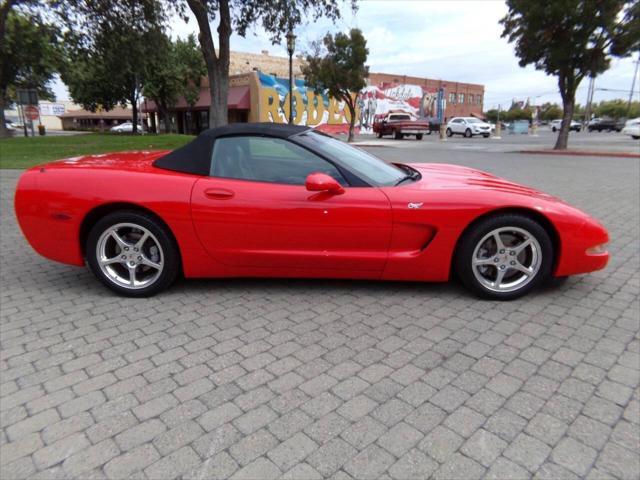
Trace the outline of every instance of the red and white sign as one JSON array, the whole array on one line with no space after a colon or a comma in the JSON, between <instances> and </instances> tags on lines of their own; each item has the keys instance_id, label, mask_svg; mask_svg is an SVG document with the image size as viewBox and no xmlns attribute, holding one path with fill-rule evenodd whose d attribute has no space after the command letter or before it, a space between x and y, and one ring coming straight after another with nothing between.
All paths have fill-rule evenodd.
<instances>
[{"instance_id":1,"label":"red and white sign","mask_svg":"<svg viewBox=\"0 0 640 480\"><path fill-rule=\"evenodd\" d=\"M38 107L37 107L33 105L29 105L24 108L24 113L27 119L32 120L32 121L37 120L39 116L39 112Z\"/></svg>"}]
</instances>

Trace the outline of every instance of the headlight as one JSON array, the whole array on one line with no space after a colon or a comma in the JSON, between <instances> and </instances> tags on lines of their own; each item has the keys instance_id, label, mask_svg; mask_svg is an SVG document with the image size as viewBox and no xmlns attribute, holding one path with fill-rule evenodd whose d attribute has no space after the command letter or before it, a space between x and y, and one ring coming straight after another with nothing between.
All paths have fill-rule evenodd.
<instances>
[{"instance_id":1,"label":"headlight","mask_svg":"<svg viewBox=\"0 0 640 480\"><path fill-rule=\"evenodd\" d=\"M607 244L603 242L603 244L596 245L591 247L586 250L586 254L589 255L594 255L606 253L606 248Z\"/></svg>"}]
</instances>

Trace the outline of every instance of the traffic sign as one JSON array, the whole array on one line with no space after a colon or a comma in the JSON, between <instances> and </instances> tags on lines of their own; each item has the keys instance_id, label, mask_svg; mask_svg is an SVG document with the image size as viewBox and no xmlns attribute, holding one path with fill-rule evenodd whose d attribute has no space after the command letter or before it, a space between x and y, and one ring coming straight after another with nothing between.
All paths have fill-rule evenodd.
<instances>
[{"instance_id":1,"label":"traffic sign","mask_svg":"<svg viewBox=\"0 0 640 480\"><path fill-rule=\"evenodd\" d=\"M39 116L39 112L38 107L37 107L33 105L29 105L24 108L24 113L27 118L32 121L37 120Z\"/></svg>"}]
</instances>

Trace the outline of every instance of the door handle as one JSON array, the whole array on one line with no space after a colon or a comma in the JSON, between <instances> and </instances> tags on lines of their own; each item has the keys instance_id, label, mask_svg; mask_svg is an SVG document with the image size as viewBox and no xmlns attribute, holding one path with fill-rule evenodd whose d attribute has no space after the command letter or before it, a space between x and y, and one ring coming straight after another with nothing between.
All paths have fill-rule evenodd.
<instances>
[{"instance_id":1,"label":"door handle","mask_svg":"<svg viewBox=\"0 0 640 480\"><path fill-rule=\"evenodd\" d=\"M227 189L219 188L212 188L204 190L204 193L207 198L213 199L224 200L233 198L235 194L233 191Z\"/></svg>"}]
</instances>

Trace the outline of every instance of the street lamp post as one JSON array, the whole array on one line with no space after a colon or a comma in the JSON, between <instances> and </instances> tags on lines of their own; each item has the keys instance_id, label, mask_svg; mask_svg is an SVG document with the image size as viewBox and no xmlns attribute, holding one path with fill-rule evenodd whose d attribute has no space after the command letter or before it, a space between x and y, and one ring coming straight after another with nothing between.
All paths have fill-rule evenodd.
<instances>
[{"instance_id":1,"label":"street lamp post","mask_svg":"<svg viewBox=\"0 0 640 480\"><path fill-rule=\"evenodd\" d=\"M292 59L295 49L295 43L296 37L292 30L290 29L286 36L287 44L287 50L289 57L289 112L288 123L291 124L293 123L293 72Z\"/></svg>"}]
</instances>

